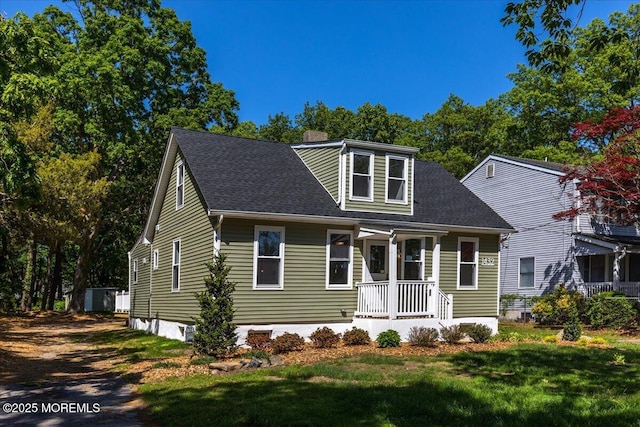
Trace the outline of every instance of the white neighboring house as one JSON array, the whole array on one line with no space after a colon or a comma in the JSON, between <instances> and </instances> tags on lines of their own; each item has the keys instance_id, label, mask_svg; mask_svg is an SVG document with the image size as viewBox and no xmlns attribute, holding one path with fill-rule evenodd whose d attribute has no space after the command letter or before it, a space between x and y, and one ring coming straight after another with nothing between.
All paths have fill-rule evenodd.
<instances>
[{"instance_id":1,"label":"white neighboring house","mask_svg":"<svg viewBox=\"0 0 640 427\"><path fill-rule=\"evenodd\" d=\"M460 181L516 229L517 233L503 236L500 252L500 293L539 296L551 292L557 286L563 284L570 288L578 289L587 296L606 290L619 290L634 298L640 297L640 231L637 227L621 226L606 221L602 215L581 215L572 221L559 221L552 218L553 214L569 209L576 200L572 196L577 191L574 183L560 184L558 179L565 174L565 165L529 159L495 155L490 155ZM521 316L523 307L519 303L510 315Z\"/></svg>"}]
</instances>

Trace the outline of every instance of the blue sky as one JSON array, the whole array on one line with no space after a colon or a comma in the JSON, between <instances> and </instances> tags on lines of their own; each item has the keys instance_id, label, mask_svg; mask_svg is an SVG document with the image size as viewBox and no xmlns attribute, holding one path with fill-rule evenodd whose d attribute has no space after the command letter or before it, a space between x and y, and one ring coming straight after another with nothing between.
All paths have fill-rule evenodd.
<instances>
[{"instance_id":1,"label":"blue sky","mask_svg":"<svg viewBox=\"0 0 640 427\"><path fill-rule=\"evenodd\" d=\"M198 43L207 52L209 69L212 79L235 91L240 107L240 119L262 124L270 116L283 111L292 117L302 110L304 103L322 101L331 108L342 106L354 110L365 102L384 104L389 111L417 118L436 111L451 93L476 106L509 90L511 85L506 75L516 69L516 64L525 62L524 49L514 38L515 28L503 28L500 23L506 0L325 1L265 1L163 0L163 6L175 9L180 19L189 20ZM11 18L19 9L31 16L49 4L56 4L64 10L72 10L74 4L48 0L0 0L0 12ZM605 20L612 11L626 11L632 1L612 0L588 0L580 24L585 25L597 16Z\"/></svg>"}]
</instances>

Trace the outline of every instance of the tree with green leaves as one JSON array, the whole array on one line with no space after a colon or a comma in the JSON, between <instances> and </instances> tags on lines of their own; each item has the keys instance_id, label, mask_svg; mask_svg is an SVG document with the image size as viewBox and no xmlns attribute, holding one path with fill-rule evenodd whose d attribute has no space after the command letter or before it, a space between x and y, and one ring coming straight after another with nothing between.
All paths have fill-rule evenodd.
<instances>
[{"instance_id":1,"label":"tree with green leaves","mask_svg":"<svg viewBox=\"0 0 640 427\"><path fill-rule=\"evenodd\" d=\"M40 105L52 102L55 108L52 120L54 152L80 156L96 154L99 161L94 177L97 183L106 178L108 194L100 199L100 206L82 231L75 268L74 289L70 311L83 310L84 293L89 281L125 285L127 276L126 248L131 246L139 232L149 205L157 169L170 125L202 129L214 125L231 132L236 126L238 104L232 92L211 81L204 51L198 47L188 22L180 21L173 10L161 7L159 0L77 0L74 15L51 6L31 19L21 15L2 23L2 32L14 38L10 42L17 55L0 56L0 73L7 75L7 83L1 87L3 103L17 116L28 117ZM30 64L38 55L45 56L44 65L22 72L21 63ZM42 42L46 48L40 51L30 46ZM13 64L17 56L20 63Z\"/></svg>"},{"instance_id":2,"label":"tree with green leaves","mask_svg":"<svg viewBox=\"0 0 640 427\"><path fill-rule=\"evenodd\" d=\"M211 276L204 278L205 290L195 294L201 310L200 317L194 319L196 329L193 342L196 352L202 355L212 355L218 358L227 356L234 353L237 349L237 339L236 326L233 322L234 311L233 306L233 293L235 289L235 283L230 281L228 277L231 268L226 263L226 255L216 252L213 262L207 265Z\"/></svg>"}]
</instances>

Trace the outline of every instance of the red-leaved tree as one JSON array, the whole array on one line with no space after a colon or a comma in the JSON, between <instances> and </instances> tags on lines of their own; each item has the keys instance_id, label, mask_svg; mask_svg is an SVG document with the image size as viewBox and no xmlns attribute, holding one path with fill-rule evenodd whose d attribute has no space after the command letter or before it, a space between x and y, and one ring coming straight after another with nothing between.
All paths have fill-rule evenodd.
<instances>
[{"instance_id":1,"label":"red-leaved tree","mask_svg":"<svg viewBox=\"0 0 640 427\"><path fill-rule=\"evenodd\" d=\"M559 179L562 184L576 180L579 192L574 208L554 214L555 219L572 219L582 213L602 215L611 221L623 225L637 225L640 221L640 105L629 108L611 110L600 123L586 121L575 125L574 138L589 142L606 142L602 158L586 166L578 166L570 168L567 174Z\"/></svg>"}]
</instances>

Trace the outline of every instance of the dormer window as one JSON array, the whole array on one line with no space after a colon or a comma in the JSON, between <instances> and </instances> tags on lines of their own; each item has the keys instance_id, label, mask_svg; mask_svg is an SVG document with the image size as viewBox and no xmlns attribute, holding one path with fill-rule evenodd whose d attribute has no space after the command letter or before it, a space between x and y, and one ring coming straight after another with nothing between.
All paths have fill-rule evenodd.
<instances>
[{"instance_id":1,"label":"dormer window","mask_svg":"<svg viewBox=\"0 0 640 427\"><path fill-rule=\"evenodd\" d=\"M350 186L351 190L350 195L352 199L371 201L373 200L373 167L374 157L373 153L364 151L355 151L351 153L351 181Z\"/></svg>"},{"instance_id":2,"label":"dormer window","mask_svg":"<svg viewBox=\"0 0 640 427\"><path fill-rule=\"evenodd\" d=\"M387 155L386 158L386 201L392 203L406 203L407 199L408 179L408 157Z\"/></svg>"}]
</instances>

